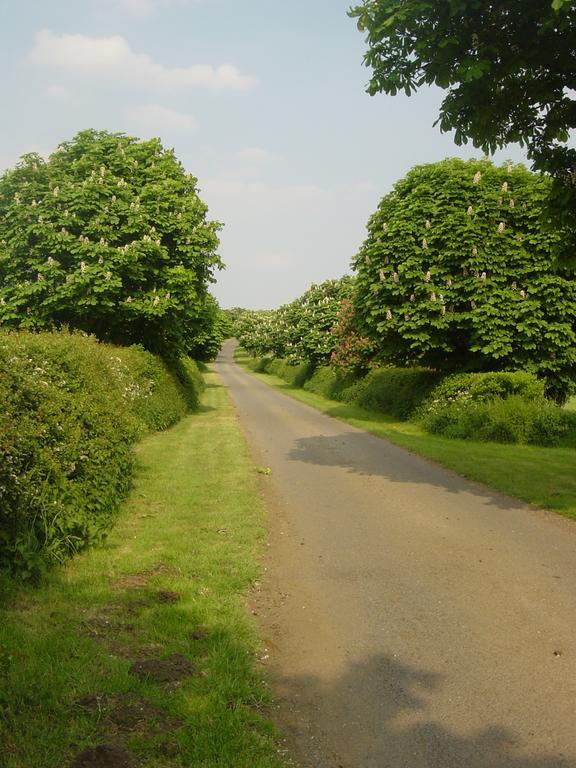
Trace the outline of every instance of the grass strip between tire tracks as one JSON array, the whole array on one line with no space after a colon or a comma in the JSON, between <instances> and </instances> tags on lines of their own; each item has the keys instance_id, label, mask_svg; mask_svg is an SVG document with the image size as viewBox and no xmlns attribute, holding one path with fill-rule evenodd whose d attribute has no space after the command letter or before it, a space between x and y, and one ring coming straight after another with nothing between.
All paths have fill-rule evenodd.
<instances>
[{"instance_id":1,"label":"grass strip between tire tracks","mask_svg":"<svg viewBox=\"0 0 576 768\"><path fill-rule=\"evenodd\" d=\"M4 768L60 768L97 765L95 748L106 751L106 766L278 768L283 764L278 757L275 731L264 715L269 695L258 660L258 637L246 608L245 595L258 575L258 556L264 544L264 512L245 442L226 392L211 373L200 412L186 418L169 431L146 438L138 448L139 466L133 492L105 546L85 553L52 574L40 588L5 589L0 629L0 762Z\"/></svg>"},{"instance_id":2,"label":"grass strip between tire tracks","mask_svg":"<svg viewBox=\"0 0 576 768\"><path fill-rule=\"evenodd\" d=\"M466 477L521 500L576 520L576 450L567 448L548 448L525 445L511 445L444 438L428 434L417 423L397 419L352 405L340 403L291 385L272 374L254 372L250 366L250 356L241 349L236 349L235 360L254 376L290 396L328 415L341 420L434 461Z\"/></svg>"}]
</instances>

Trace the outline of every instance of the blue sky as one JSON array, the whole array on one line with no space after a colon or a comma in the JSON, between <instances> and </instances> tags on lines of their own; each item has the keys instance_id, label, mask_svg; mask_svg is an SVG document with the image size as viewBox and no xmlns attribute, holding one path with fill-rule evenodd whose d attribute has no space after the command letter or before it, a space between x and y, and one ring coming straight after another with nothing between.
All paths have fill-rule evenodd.
<instances>
[{"instance_id":1,"label":"blue sky","mask_svg":"<svg viewBox=\"0 0 576 768\"><path fill-rule=\"evenodd\" d=\"M351 3L338 0L45 0L0 0L0 58L1 72L0 170L13 165L21 154L35 150L46 156L60 143L85 127L124 132L144 138L158 135L198 179L201 197L209 204L210 216L224 223L220 252L227 266L213 290L223 307L273 308L300 295L312 283L343 275L364 237L366 223L382 195L415 164L438 161L448 156L480 156L472 147L457 148L450 137L433 127L442 93L429 88L412 97L369 97L364 91L369 75L362 63L363 38L345 12ZM522 150L511 146L495 158L523 160Z\"/></svg>"}]
</instances>

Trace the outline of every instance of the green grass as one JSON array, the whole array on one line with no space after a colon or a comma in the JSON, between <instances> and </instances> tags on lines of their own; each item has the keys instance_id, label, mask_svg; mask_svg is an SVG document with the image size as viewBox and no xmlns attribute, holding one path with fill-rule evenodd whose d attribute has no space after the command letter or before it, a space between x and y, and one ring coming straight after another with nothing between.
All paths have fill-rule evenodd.
<instances>
[{"instance_id":1,"label":"green grass","mask_svg":"<svg viewBox=\"0 0 576 768\"><path fill-rule=\"evenodd\" d=\"M268 692L258 660L259 641L245 604L246 594L258 574L258 556L264 544L263 507L258 493L257 476L227 394L211 374L200 413L186 418L167 432L148 437L139 445L135 487L118 523L103 547L89 551L55 572L39 588L4 586L0 628L0 743L2 768L64 768L83 750L104 743L120 743L146 767L279 768L275 730L264 717ZM135 659L165 659L176 652L192 662L192 673L171 684L139 679L128 670ZM151 708L146 717L121 719L130 703Z\"/></svg>"},{"instance_id":2,"label":"green grass","mask_svg":"<svg viewBox=\"0 0 576 768\"><path fill-rule=\"evenodd\" d=\"M567 410L575 410L576 412L576 396L569 398L565 406Z\"/></svg>"},{"instance_id":3,"label":"green grass","mask_svg":"<svg viewBox=\"0 0 576 768\"><path fill-rule=\"evenodd\" d=\"M243 350L236 350L236 360L258 378L298 400L307 404L328 415L339 419L435 461L465 477L479 482L524 501L576 520L576 450L568 448L547 448L523 445L510 445L443 438L427 434L414 422L402 421L352 405L343 404L292 386L272 374L254 373L249 364L251 359Z\"/></svg>"}]
</instances>

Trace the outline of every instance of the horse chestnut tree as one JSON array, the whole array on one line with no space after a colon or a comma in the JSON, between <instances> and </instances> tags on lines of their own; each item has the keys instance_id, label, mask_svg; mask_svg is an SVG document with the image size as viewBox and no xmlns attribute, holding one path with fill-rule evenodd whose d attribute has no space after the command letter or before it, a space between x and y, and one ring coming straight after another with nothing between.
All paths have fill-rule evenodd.
<instances>
[{"instance_id":1,"label":"horse chestnut tree","mask_svg":"<svg viewBox=\"0 0 576 768\"><path fill-rule=\"evenodd\" d=\"M125 135L90 130L79 133L72 141L64 143L46 161L34 154L24 156L16 167L0 177L0 326L39 329L67 326L119 344L139 343L157 353L168 356L188 353L214 313L205 310L209 283L214 281L214 270L222 266L217 253L219 223L207 220L207 207L198 196L195 178L186 173L172 151L164 149L158 139L143 141Z\"/></svg>"},{"instance_id":2,"label":"horse chestnut tree","mask_svg":"<svg viewBox=\"0 0 576 768\"><path fill-rule=\"evenodd\" d=\"M379 362L403 365L423 365L451 371L468 371L526 369L546 380L548 394L561 402L573 388L576 375L576 283L569 273L554 265L553 255L563 234L542 225L542 215L549 192L550 180L519 165L494 166L489 160L451 160L415 167L382 200L368 224L368 236L353 263L357 271L356 314L361 332L376 343Z\"/></svg>"}]
</instances>

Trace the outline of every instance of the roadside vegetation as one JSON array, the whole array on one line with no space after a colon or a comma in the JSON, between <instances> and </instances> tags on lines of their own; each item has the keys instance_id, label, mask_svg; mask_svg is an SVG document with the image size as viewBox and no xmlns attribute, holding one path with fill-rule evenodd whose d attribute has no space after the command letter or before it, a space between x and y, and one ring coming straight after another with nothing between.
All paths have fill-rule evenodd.
<instances>
[{"instance_id":1,"label":"roadside vegetation","mask_svg":"<svg viewBox=\"0 0 576 768\"><path fill-rule=\"evenodd\" d=\"M297 374L299 366L290 366L284 361L255 358L239 347L236 353L237 362L249 369L258 377L287 394L331 416L342 420L437 462L461 475L524 501L576 520L576 442L572 436L565 440L564 447L545 447L523 444L507 444L448 438L427 433L418 421L408 420L373 409L363 407L353 402L338 402L307 387L305 382ZM319 379L326 369L320 369Z\"/></svg>"},{"instance_id":2,"label":"roadside vegetation","mask_svg":"<svg viewBox=\"0 0 576 768\"><path fill-rule=\"evenodd\" d=\"M13 587L5 599L0 625L0 740L5 768L113 766L201 766L205 768L273 768L280 765L273 729L263 718L268 696L258 658L262 654L245 602L245 594L258 575L257 558L263 547L263 510L256 479L236 417L225 392L210 374L200 411L164 432L146 437L138 446L135 485L104 545L90 550L47 574L41 591L30 586Z\"/></svg>"}]
</instances>

